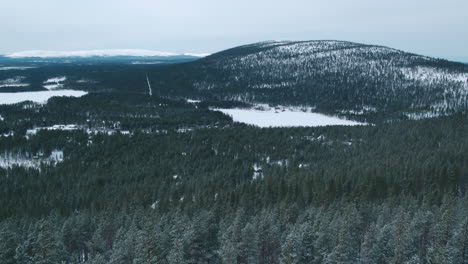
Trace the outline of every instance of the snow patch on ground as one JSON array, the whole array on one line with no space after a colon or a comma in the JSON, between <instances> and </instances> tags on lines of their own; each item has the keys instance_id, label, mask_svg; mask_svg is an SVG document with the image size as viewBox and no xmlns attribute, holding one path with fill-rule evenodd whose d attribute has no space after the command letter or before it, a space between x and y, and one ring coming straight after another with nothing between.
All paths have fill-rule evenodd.
<instances>
[{"instance_id":1,"label":"snow patch on ground","mask_svg":"<svg viewBox=\"0 0 468 264\"><path fill-rule=\"evenodd\" d=\"M62 76L60 77L56 77L47 79L44 83L44 84L53 83L57 83L64 82L67 78L66 76Z\"/></svg>"},{"instance_id":2,"label":"snow patch on ground","mask_svg":"<svg viewBox=\"0 0 468 264\"><path fill-rule=\"evenodd\" d=\"M7 137L14 136L15 132L14 134L14 131L10 131L2 134L0 134L0 137Z\"/></svg>"},{"instance_id":3,"label":"snow patch on ground","mask_svg":"<svg viewBox=\"0 0 468 264\"><path fill-rule=\"evenodd\" d=\"M30 85L27 83L22 83L22 81L27 77L21 76L17 76L13 78L10 78L0 81L0 88L5 87L25 87Z\"/></svg>"},{"instance_id":4,"label":"snow patch on ground","mask_svg":"<svg viewBox=\"0 0 468 264\"><path fill-rule=\"evenodd\" d=\"M62 150L55 149L51 152L50 156L46 157L43 156L43 153L39 153L36 155L32 156L29 154L25 154L4 152L3 154L0 154L0 168L11 168L17 166L27 168L40 168L41 164L52 165L54 166L59 163L64 161L64 155Z\"/></svg>"},{"instance_id":5,"label":"snow patch on ground","mask_svg":"<svg viewBox=\"0 0 468 264\"><path fill-rule=\"evenodd\" d=\"M265 178L264 177L262 169L262 166L260 164L256 163L254 163L252 167L254 172L253 173L252 180L261 179Z\"/></svg>"},{"instance_id":6,"label":"snow patch on ground","mask_svg":"<svg viewBox=\"0 0 468 264\"><path fill-rule=\"evenodd\" d=\"M192 99L187 98L186 101L188 103L194 104L202 102L200 100Z\"/></svg>"},{"instance_id":7,"label":"snow patch on ground","mask_svg":"<svg viewBox=\"0 0 468 264\"><path fill-rule=\"evenodd\" d=\"M42 86L48 90L58 90L62 88L63 88L63 84L47 84L49 85L44 85Z\"/></svg>"},{"instance_id":8,"label":"snow patch on ground","mask_svg":"<svg viewBox=\"0 0 468 264\"><path fill-rule=\"evenodd\" d=\"M445 81L450 81L462 83L465 87L468 87L468 73L462 73L450 72L435 68L427 67L423 67L417 66L419 67L407 68L401 68L401 72L403 73L405 77L412 80L416 80L424 82Z\"/></svg>"},{"instance_id":9,"label":"snow patch on ground","mask_svg":"<svg viewBox=\"0 0 468 264\"><path fill-rule=\"evenodd\" d=\"M405 78L425 84L437 85L444 86L443 99L439 99L440 101L430 106L432 109L438 111L442 111L459 106L460 107L466 106L466 102L468 99L468 72L452 72L447 70L436 68L417 66L419 67L411 67L401 68L401 71Z\"/></svg>"},{"instance_id":10,"label":"snow patch on ground","mask_svg":"<svg viewBox=\"0 0 468 264\"><path fill-rule=\"evenodd\" d=\"M0 88L7 87L25 87L29 86L29 84L23 83L18 83L14 84L0 84Z\"/></svg>"},{"instance_id":11,"label":"snow patch on ground","mask_svg":"<svg viewBox=\"0 0 468 264\"><path fill-rule=\"evenodd\" d=\"M359 109L341 110L340 113L345 114L362 115L370 113L374 113L378 111L377 110L375 107L369 106L361 106L363 107Z\"/></svg>"},{"instance_id":12,"label":"snow patch on ground","mask_svg":"<svg viewBox=\"0 0 468 264\"><path fill-rule=\"evenodd\" d=\"M26 130L26 138L28 139L37 134L40 130L55 131L79 131L77 130L83 131L90 135L102 134L113 135L119 133L123 135L131 135L131 132L127 130L123 130L113 129L105 127L95 127L89 128L88 126L72 124L66 124L68 125L60 124L47 127L35 127L31 129Z\"/></svg>"},{"instance_id":13,"label":"snow patch on ground","mask_svg":"<svg viewBox=\"0 0 468 264\"><path fill-rule=\"evenodd\" d=\"M98 83L97 81L89 79L79 79L81 80L76 80L76 83L83 84L94 84Z\"/></svg>"},{"instance_id":14,"label":"snow patch on ground","mask_svg":"<svg viewBox=\"0 0 468 264\"><path fill-rule=\"evenodd\" d=\"M19 103L25 101L32 101L38 103L46 103L48 99L55 96L78 97L84 96L88 93L84 91L70 90L58 90L54 91L47 91L31 92L9 93L1 93L0 100L0 104L12 104Z\"/></svg>"},{"instance_id":15,"label":"snow patch on ground","mask_svg":"<svg viewBox=\"0 0 468 264\"><path fill-rule=\"evenodd\" d=\"M411 120L418 120L437 117L444 115L435 111L423 111L425 112L421 112L405 113L405 115L406 117Z\"/></svg>"},{"instance_id":16,"label":"snow patch on ground","mask_svg":"<svg viewBox=\"0 0 468 264\"><path fill-rule=\"evenodd\" d=\"M60 77L56 77L47 79L43 84L44 84L43 87L49 90L57 90L63 88L64 84L63 83L67 78L64 76Z\"/></svg>"},{"instance_id":17,"label":"snow patch on ground","mask_svg":"<svg viewBox=\"0 0 468 264\"><path fill-rule=\"evenodd\" d=\"M211 109L216 111L220 111L232 117L234 121L260 127L311 127L335 125L355 126L356 125L365 125L367 124L353 121L311 112L312 108L291 107L291 108L278 107L272 108L269 107L265 108L258 106L252 109Z\"/></svg>"},{"instance_id":18,"label":"snow patch on ground","mask_svg":"<svg viewBox=\"0 0 468 264\"><path fill-rule=\"evenodd\" d=\"M152 203L150 207L152 208L150 209L156 209L157 206L159 202L160 201L156 201Z\"/></svg>"}]
</instances>

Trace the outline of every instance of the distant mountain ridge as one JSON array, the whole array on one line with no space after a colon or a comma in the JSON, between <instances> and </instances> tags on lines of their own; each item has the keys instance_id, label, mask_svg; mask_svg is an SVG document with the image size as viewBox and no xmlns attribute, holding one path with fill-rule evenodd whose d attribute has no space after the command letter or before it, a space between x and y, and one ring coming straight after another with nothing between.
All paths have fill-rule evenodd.
<instances>
[{"instance_id":1,"label":"distant mountain ridge","mask_svg":"<svg viewBox=\"0 0 468 264\"><path fill-rule=\"evenodd\" d=\"M180 54L176 53L137 49L104 49L100 50L89 50L67 51L60 51L38 50L25 51L9 53L2 56L12 58L64 58L87 57L113 57L117 56L132 57L164 57L179 56L200 57L204 57L210 55L207 53L184 53Z\"/></svg>"},{"instance_id":2,"label":"distant mountain ridge","mask_svg":"<svg viewBox=\"0 0 468 264\"><path fill-rule=\"evenodd\" d=\"M323 40L321 41L269 41L241 46L216 53L196 61L156 70L153 77L160 81L162 87L170 87L170 92L184 92L188 91L225 100L237 100L245 102L257 102L314 106L321 111L333 113L354 112L382 112L413 115L436 115L468 110L468 66L463 64L410 53L382 46L362 44L344 41Z\"/></svg>"}]
</instances>

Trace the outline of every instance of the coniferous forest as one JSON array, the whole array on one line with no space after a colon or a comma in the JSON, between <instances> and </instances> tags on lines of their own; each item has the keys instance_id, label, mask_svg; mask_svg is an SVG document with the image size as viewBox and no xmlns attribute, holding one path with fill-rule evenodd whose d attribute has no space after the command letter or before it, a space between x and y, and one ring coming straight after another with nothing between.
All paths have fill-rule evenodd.
<instances>
[{"instance_id":1,"label":"coniferous forest","mask_svg":"<svg viewBox=\"0 0 468 264\"><path fill-rule=\"evenodd\" d=\"M38 110L19 105L2 107L4 131L17 125L14 135L0 138L2 151L39 159L57 149L63 150L64 160L59 163L41 163L36 167L13 166L0 169L1 198L0 203L0 257L3 263L466 263L468 259L468 199L465 195L468 187L468 120L464 114L417 121L402 121L355 127L280 128L263 129L234 123L225 115L212 116L214 126L183 130L159 118L152 133L137 130L145 122L138 119L133 123L121 119L121 125L134 130L132 134L89 134L84 131L58 131L40 130L27 140L22 133L22 124L11 123L8 117ZM69 109L79 117L81 113L74 110L73 102L85 99L54 99L40 110L53 122ZM195 112L192 122L210 118L203 109L171 101L175 112L185 108ZM87 109L82 102L83 112L92 114L111 107L103 103L97 109ZM52 110L62 100L70 100L59 114ZM126 108L122 101L122 109L110 110L99 116L104 118Z\"/></svg>"},{"instance_id":2,"label":"coniferous forest","mask_svg":"<svg viewBox=\"0 0 468 264\"><path fill-rule=\"evenodd\" d=\"M319 57L329 55L330 61L301 61L302 57L286 56L270 46L285 48L266 43L229 50L198 61L172 65L147 66L110 63L66 66L58 62L21 72L30 83L29 91L41 90L45 79L55 76L67 76L61 84L71 89L83 89L90 93L79 98L53 97L45 103L24 102L0 105L0 263L10 264L101 263L123 264L236 263L343 263L396 264L437 263L468 264L468 121L465 85L460 79L468 71L465 65L435 60L376 46L364 46L346 42L315 43L308 49L303 42L291 44ZM248 108L258 103L285 104L315 107L315 111L361 121L361 126L288 127L262 128L235 122L216 108ZM11 80L19 71L3 71L0 77L9 81L6 92L11 92ZM310 74L300 78L292 73L296 67ZM348 61L342 70L335 71L336 61ZM350 57L337 56L349 49L353 50ZM425 79L415 76L423 68ZM388 82L399 87L388 91ZM279 65L264 72L268 65Z\"/></svg>"}]
</instances>

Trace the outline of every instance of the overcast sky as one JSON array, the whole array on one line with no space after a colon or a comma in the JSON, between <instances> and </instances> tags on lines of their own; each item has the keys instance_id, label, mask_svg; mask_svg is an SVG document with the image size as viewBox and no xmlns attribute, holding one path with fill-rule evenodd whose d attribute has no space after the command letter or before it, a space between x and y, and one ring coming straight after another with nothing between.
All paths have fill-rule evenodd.
<instances>
[{"instance_id":1,"label":"overcast sky","mask_svg":"<svg viewBox=\"0 0 468 264\"><path fill-rule=\"evenodd\" d=\"M68 50L129 48L134 49L147 49L182 53L187 52L215 52L238 45L267 40L306 40L329 39L346 40L371 44L378 44L426 55L441 57L468 57L468 0L290 0L284 1L270 0L108 0L0 0L0 53L28 50Z\"/></svg>"}]
</instances>

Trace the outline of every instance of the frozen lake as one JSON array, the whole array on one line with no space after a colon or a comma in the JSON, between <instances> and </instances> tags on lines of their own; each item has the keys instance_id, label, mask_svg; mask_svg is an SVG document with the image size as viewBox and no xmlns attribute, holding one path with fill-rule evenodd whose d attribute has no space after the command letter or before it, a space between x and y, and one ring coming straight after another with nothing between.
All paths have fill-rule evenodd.
<instances>
[{"instance_id":1,"label":"frozen lake","mask_svg":"<svg viewBox=\"0 0 468 264\"><path fill-rule=\"evenodd\" d=\"M215 110L220 111L232 117L234 121L257 126L260 127L314 127L318 126L341 125L349 126L362 125L367 125L364 123L360 123L355 121L347 120L321 114L291 109L280 110L280 111L273 109L262 110L250 109L212 109Z\"/></svg>"},{"instance_id":2,"label":"frozen lake","mask_svg":"<svg viewBox=\"0 0 468 264\"><path fill-rule=\"evenodd\" d=\"M38 103L45 103L50 98L56 96L80 97L88 93L83 91L69 90L57 90L55 91L46 91L30 92L8 93L0 93L0 104L13 104L25 101L32 101Z\"/></svg>"}]
</instances>

